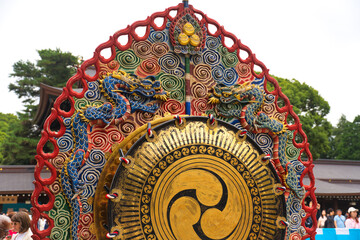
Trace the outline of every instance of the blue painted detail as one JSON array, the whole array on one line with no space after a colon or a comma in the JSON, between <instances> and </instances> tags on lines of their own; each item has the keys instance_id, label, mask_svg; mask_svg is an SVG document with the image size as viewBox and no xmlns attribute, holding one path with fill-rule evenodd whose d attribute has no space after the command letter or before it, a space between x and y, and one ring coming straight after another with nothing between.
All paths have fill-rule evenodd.
<instances>
[{"instance_id":1,"label":"blue painted detail","mask_svg":"<svg viewBox=\"0 0 360 240\"><path fill-rule=\"evenodd\" d=\"M289 132L285 123L270 117L261 111L262 107L264 101L270 101L275 100L267 96L263 89L257 85L238 85L227 87L225 83L218 82L214 88L214 92L210 98L215 104L215 112L222 117L229 118L237 118L241 121L243 118L244 123L241 124L250 132L258 132L258 129L264 130L265 132L270 131L274 137L267 137L268 146L265 142L265 148L269 148L269 144L274 144L272 138L277 138L278 144L278 159L286 174L282 174L283 180L291 191L287 199L286 206L286 216L287 220L290 224L287 228L287 235L286 239L289 239L291 234L296 232L300 233L306 230L301 225L301 221L296 220L305 217L305 212L302 208L301 203L305 193L305 189L301 186L300 181L301 176L305 168L303 164L296 159L288 159L286 155L286 147ZM221 65L218 65L218 69L222 69ZM265 141L264 137L262 137L261 141ZM262 136L260 134L256 137Z\"/></svg>"},{"instance_id":2,"label":"blue painted detail","mask_svg":"<svg viewBox=\"0 0 360 240\"><path fill-rule=\"evenodd\" d=\"M79 196L81 203L92 190L88 185L96 186L96 183L89 182L86 177L88 175L87 168L91 168L94 174L97 170L99 174L105 162L106 161L96 162L94 166L91 166L95 153L89 150L88 132L91 128L88 129L90 122L99 120L106 125L116 124L125 119L134 111L139 111L155 113L159 107L160 104L153 102L159 100L163 101L167 99L166 94L161 87L161 83L150 76L145 79L141 79L134 75L130 75L124 72L117 72L99 81L99 89L107 99L109 101L97 107L91 106L85 107L77 111L73 116L67 126L67 132L73 134L73 149L71 155L67 158L61 171L61 181L62 189L69 203L72 212L71 231L71 240L78 240L77 234L80 217L80 211ZM91 210L91 206L83 205L83 214ZM87 160L87 154L91 155Z\"/></svg>"},{"instance_id":3,"label":"blue painted detail","mask_svg":"<svg viewBox=\"0 0 360 240\"><path fill-rule=\"evenodd\" d=\"M324 228L322 229L317 229L317 235L315 236L315 240L360 240L360 229L340 229L328 228ZM309 240L309 239L310 238L306 239Z\"/></svg>"},{"instance_id":4,"label":"blue painted detail","mask_svg":"<svg viewBox=\"0 0 360 240\"><path fill-rule=\"evenodd\" d=\"M191 103L187 101L185 104L185 112L187 115L191 115Z\"/></svg>"}]
</instances>

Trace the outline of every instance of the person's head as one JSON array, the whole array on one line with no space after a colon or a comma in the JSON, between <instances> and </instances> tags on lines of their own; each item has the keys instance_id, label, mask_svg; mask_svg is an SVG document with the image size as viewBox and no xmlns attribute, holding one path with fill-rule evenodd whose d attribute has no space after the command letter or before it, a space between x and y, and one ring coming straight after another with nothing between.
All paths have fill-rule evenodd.
<instances>
[{"instance_id":1,"label":"person's head","mask_svg":"<svg viewBox=\"0 0 360 240\"><path fill-rule=\"evenodd\" d=\"M24 212L28 214L29 215L30 214L28 210L25 208L23 208L18 211L23 212Z\"/></svg>"},{"instance_id":2,"label":"person's head","mask_svg":"<svg viewBox=\"0 0 360 240\"><path fill-rule=\"evenodd\" d=\"M326 210L322 210L322 214L321 212L322 216L326 216Z\"/></svg>"},{"instance_id":3,"label":"person's head","mask_svg":"<svg viewBox=\"0 0 360 240\"><path fill-rule=\"evenodd\" d=\"M359 210L353 207L351 207L348 209L349 217L350 218L352 218L356 219L358 211Z\"/></svg>"},{"instance_id":4,"label":"person's head","mask_svg":"<svg viewBox=\"0 0 360 240\"><path fill-rule=\"evenodd\" d=\"M7 216L11 219L12 216L16 214L16 212L12 211L10 212L9 213L8 211Z\"/></svg>"},{"instance_id":5,"label":"person's head","mask_svg":"<svg viewBox=\"0 0 360 240\"><path fill-rule=\"evenodd\" d=\"M334 214L334 210L331 208L330 207L327 211L327 215L328 214L331 216L335 215Z\"/></svg>"},{"instance_id":6,"label":"person's head","mask_svg":"<svg viewBox=\"0 0 360 240\"><path fill-rule=\"evenodd\" d=\"M337 215L340 216L342 215L342 210L340 209L339 208L336 212Z\"/></svg>"},{"instance_id":7,"label":"person's head","mask_svg":"<svg viewBox=\"0 0 360 240\"><path fill-rule=\"evenodd\" d=\"M14 215L13 215L11 219L14 230L15 231L21 233L27 232L30 227L31 222L29 216L26 212L19 212Z\"/></svg>"},{"instance_id":8,"label":"person's head","mask_svg":"<svg viewBox=\"0 0 360 240\"><path fill-rule=\"evenodd\" d=\"M4 215L1 215L0 218L0 239L4 239L8 234L9 230L11 226L11 222L10 218Z\"/></svg>"}]
</instances>

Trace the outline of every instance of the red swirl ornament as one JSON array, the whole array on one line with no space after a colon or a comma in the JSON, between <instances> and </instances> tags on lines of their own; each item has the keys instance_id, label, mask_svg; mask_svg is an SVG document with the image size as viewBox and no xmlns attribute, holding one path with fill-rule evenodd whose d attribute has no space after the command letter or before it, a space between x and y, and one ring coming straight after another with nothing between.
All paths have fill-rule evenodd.
<instances>
[{"instance_id":1,"label":"red swirl ornament","mask_svg":"<svg viewBox=\"0 0 360 240\"><path fill-rule=\"evenodd\" d=\"M236 70L239 75L239 77L244 78L246 78L250 76L251 74L250 64L242 63L238 63L236 66Z\"/></svg>"},{"instance_id":2,"label":"red swirl ornament","mask_svg":"<svg viewBox=\"0 0 360 240\"><path fill-rule=\"evenodd\" d=\"M172 99L170 99L164 103L162 103L162 107L165 112L168 112L174 115L179 114L185 114L185 104Z\"/></svg>"},{"instance_id":3,"label":"red swirl ornament","mask_svg":"<svg viewBox=\"0 0 360 240\"><path fill-rule=\"evenodd\" d=\"M118 70L120 66L120 63L118 61L114 60L113 60L106 64L100 62L99 65L100 70L99 74L99 78L105 78L109 72L113 72Z\"/></svg>"},{"instance_id":4,"label":"red swirl ornament","mask_svg":"<svg viewBox=\"0 0 360 240\"><path fill-rule=\"evenodd\" d=\"M60 179L58 177L53 184L49 186L50 191L55 195L56 195L61 192L62 188L60 183Z\"/></svg>"},{"instance_id":5,"label":"red swirl ornament","mask_svg":"<svg viewBox=\"0 0 360 240\"><path fill-rule=\"evenodd\" d=\"M65 161L68 156L69 158L69 154L68 153L64 153L63 152L59 153L55 158L49 160L50 163L55 167L57 171L61 171L62 168Z\"/></svg>"},{"instance_id":6,"label":"red swirl ornament","mask_svg":"<svg viewBox=\"0 0 360 240\"><path fill-rule=\"evenodd\" d=\"M94 221L93 214L91 213L87 214L85 214L80 216L80 221L78 233L81 238L81 239L88 240L96 240L96 236L90 231L90 227L93 221Z\"/></svg>"},{"instance_id":7,"label":"red swirl ornament","mask_svg":"<svg viewBox=\"0 0 360 240\"><path fill-rule=\"evenodd\" d=\"M109 68L115 71L120 67L120 65L118 61L114 60L110 62L106 65L109 67Z\"/></svg>"},{"instance_id":8,"label":"red swirl ornament","mask_svg":"<svg viewBox=\"0 0 360 240\"><path fill-rule=\"evenodd\" d=\"M290 236L289 240L301 240L302 238L300 234L298 233L292 233Z\"/></svg>"},{"instance_id":9,"label":"red swirl ornament","mask_svg":"<svg viewBox=\"0 0 360 240\"><path fill-rule=\"evenodd\" d=\"M137 67L136 74L140 77L146 77L150 75L157 75L161 70L161 68L159 64L158 63L157 59L153 58L149 58L145 60Z\"/></svg>"},{"instance_id":10,"label":"red swirl ornament","mask_svg":"<svg viewBox=\"0 0 360 240\"><path fill-rule=\"evenodd\" d=\"M199 81L205 85L205 86L210 87L215 84L211 74L211 68L209 65L201 64L197 64L193 70L193 76Z\"/></svg>"},{"instance_id":11,"label":"red swirl ornament","mask_svg":"<svg viewBox=\"0 0 360 240\"><path fill-rule=\"evenodd\" d=\"M191 101L192 109L192 115L198 116L202 116L200 115L205 114L206 111L213 108L213 105L209 105L208 103L208 99L195 99Z\"/></svg>"},{"instance_id":12,"label":"red swirl ornament","mask_svg":"<svg viewBox=\"0 0 360 240\"><path fill-rule=\"evenodd\" d=\"M105 152L111 151L110 150L112 145L117 142L120 143L124 138L124 136L119 132L117 128L113 126L109 126L109 127L105 129L101 127L97 126L95 126L93 130L89 135L89 140L92 144L92 148L101 150Z\"/></svg>"},{"instance_id":13,"label":"red swirl ornament","mask_svg":"<svg viewBox=\"0 0 360 240\"><path fill-rule=\"evenodd\" d=\"M252 73L251 68L251 64L249 63L243 63L239 62L235 67L235 69L239 76L237 83L240 84L242 84L246 82L251 81L255 79L254 75Z\"/></svg>"},{"instance_id":14,"label":"red swirl ornament","mask_svg":"<svg viewBox=\"0 0 360 240\"><path fill-rule=\"evenodd\" d=\"M85 214L81 215L80 221L83 225L88 226L93 222L93 218L94 218L92 213L88 213L90 214Z\"/></svg>"}]
</instances>

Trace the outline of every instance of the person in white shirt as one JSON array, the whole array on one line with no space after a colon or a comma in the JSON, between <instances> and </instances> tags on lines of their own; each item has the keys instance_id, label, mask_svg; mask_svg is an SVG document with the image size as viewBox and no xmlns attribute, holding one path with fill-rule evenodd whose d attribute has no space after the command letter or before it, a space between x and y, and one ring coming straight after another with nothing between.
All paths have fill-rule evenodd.
<instances>
[{"instance_id":1,"label":"person in white shirt","mask_svg":"<svg viewBox=\"0 0 360 240\"><path fill-rule=\"evenodd\" d=\"M38 221L38 228L41 232L42 231L45 229L46 222L46 219L41 216L40 217Z\"/></svg>"},{"instance_id":2,"label":"person in white shirt","mask_svg":"<svg viewBox=\"0 0 360 240\"><path fill-rule=\"evenodd\" d=\"M11 239L12 240L33 240L31 236L32 236L32 233L30 229L31 222L29 216L26 212L19 212L14 215L13 215L11 219L14 230L15 232L16 230L17 234L13 235Z\"/></svg>"},{"instance_id":3,"label":"person in white shirt","mask_svg":"<svg viewBox=\"0 0 360 240\"><path fill-rule=\"evenodd\" d=\"M324 228L325 224L326 219L327 220L326 214L326 210L322 210L322 212L320 218L318 220L318 224L317 228Z\"/></svg>"}]
</instances>

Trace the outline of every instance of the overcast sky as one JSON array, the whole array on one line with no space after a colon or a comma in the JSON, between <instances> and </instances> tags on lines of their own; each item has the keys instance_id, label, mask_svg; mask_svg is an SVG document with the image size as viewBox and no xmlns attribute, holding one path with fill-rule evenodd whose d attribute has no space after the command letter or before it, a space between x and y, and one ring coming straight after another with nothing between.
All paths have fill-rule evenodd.
<instances>
[{"instance_id":1,"label":"overcast sky","mask_svg":"<svg viewBox=\"0 0 360 240\"><path fill-rule=\"evenodd\" d=\"M294 78L315 88L331 107L331 112L327 117L334 125L337 121L343 113L351 122L356 115L360 115L359 96L360 76L357 72L360 68L360 0L304 0L300 1L290 0L258 0L244 1L240 0L224 1L190 0L190 4L214 19L228 31L236 35L270 70L270 74L285 78ZM21 101L12 93L8 92L8 84L16 80L9 78L13 63L21 59L35 62L39 58L36 50L49 48L53 49L57 48L84 57L84 60L91 58L96 47L109 39L111 35L138 20L143 20L154 12L162 11L181 2L173 0L134 0L130 1L120 0L96 0L63 0L59 1L47 0L0 0L0 113L14 113L22 109Z\"/></svg>"}]
</instances>

